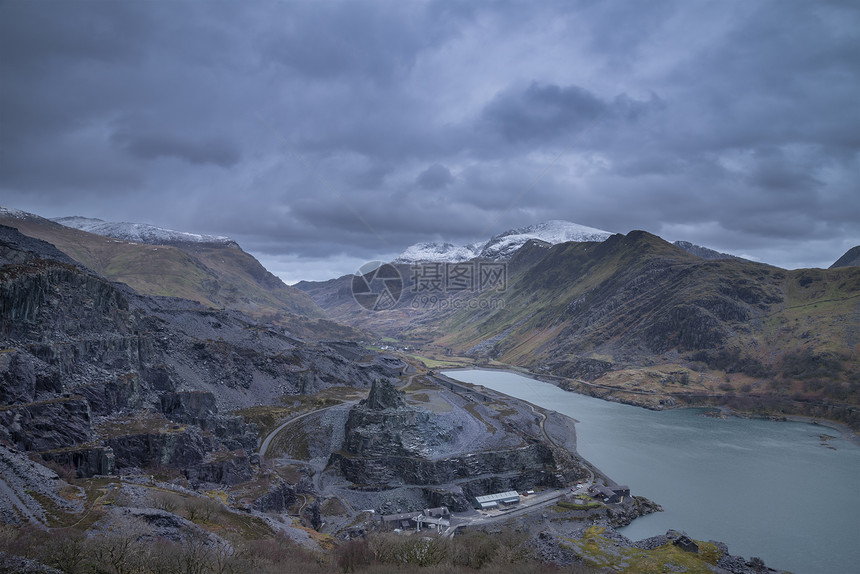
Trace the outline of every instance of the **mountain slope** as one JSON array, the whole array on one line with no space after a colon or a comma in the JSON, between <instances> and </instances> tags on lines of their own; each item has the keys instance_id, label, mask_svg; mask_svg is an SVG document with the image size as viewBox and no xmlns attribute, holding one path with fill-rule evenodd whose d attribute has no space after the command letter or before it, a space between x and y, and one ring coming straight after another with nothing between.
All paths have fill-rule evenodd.
<instances>
[{"instance_id":1,"label":"mountain slope","mask_svg":"<svg viewBox=\"0 0 860 574\"><path fill-rule=\"evenodd\" d=\"M486 241L460 246L445 242L426 242L413 245L408 248L395 259L394 263L437 262L460 262L478 257L495 261L507 260L521 247L530 240L538 240L553 244L568 242L604 241L612 233L562 220L552 220L546 222L506 231L495 236Z\"/></svg>"},{"instance_id":2,"label":"mountain slope","mask_svg":"<svg viewBox=\"0 0 860 574\"><path fill-rule=\"evenodd\" d=\"M317 319L325 317L323 311L303 292L285 284L270 273L254 258L229 239L222 241L178 241L183 235L175 231L169 238L173 244L152 244L112 238L71 228L35 215L0 207L0 223L17 229L26 235L47 241L75 260L108 279L125 283L141 294L177 297L193 300L211 307L236 309L257 316L277 316L287 313ZM154 241L156 237L152 228L141 234Z\"/></svg>"},{"instance_id":3,"label":"mountain slope","mask_svg":"<svg viewBox=\"0 0 860 574\"><path fill-rule=\"evenodd\" d=\"M672 244L692 254L705 259L740 259L736 256L724 253L723 253L685 241L676 241Z\"/></svg>"},{"instance_id":4,"label":"mountain slope","mask_svg":"<svg viewBox=\"0 0 860 574\"><path fill-rule=\"evenodd\" d=\"M228 237L195 234L186 232L171 230L147 224L120 222L122 223L107 222L100 219L74 216L51 219L55 222L65 226L112 238L155 245L168 245L178 243L206 243L238 245Z\"/></svg>"},{"instance_id":5,"label":"mountain slope","mask_svg":"<svg viewBox=\"0 0 860 574\"><path fill-rule=\"evenodd\" d=\"M860 246L855 246L849 250L832 265L831 264L830 269L833 269L841 267L860 266Z\"/></svg>"},{"instance_id":6,"label":"mountain slope","mask_svg":"<svg viewBox=\"0 0 860 574\"><path fill-rule=\"evenodd\" d=\"M396 378L403 366L396 358L378 356L355 345L328 345L304 342L234 310L213 310L183 299L142 296L121 283L112 283L86 269L64 262L52 245L24 236L13 228L1 226L0 235L0 443L40 453L44 459L74 466L84 475L113 473L113 468L163 464L179 469L191 480L233 483L250 477L249 456L257 446L257 429L226 412L276 401L282 396L318 391L334 385L369 387L374 380ZM217 461L208 456L213 450L222 453Z\"/></svg>"},{"instance_id":7,"label":"mountain slope","mask_svg":"<svg viewBox=\"0 0 860 574\"><path fill-rule=\"evenodd\" d=\"M860 404L860 269L788 271L743 260L702 261L645 232L632 232L590 247L585 244L555 245L543 259L514 278L499 308L481 314L460 312L442 319L434 331L445 333L434 342L467 354L479 354L539 371L647 393L689 393L706 395L751 394L759 397L797 400L835 410L829 416L860 425L860 418L852 407Z\"/></svg>"},{"instance_id":8,"label":"mountain slope","mask_svg":"<svg viewBox=\"0 0 860 574\"><path fill-rule=\"evenodd\" d=\"M439 295L434 305L422 306L405 279L403 300L392 311L357 312L345 282L302 286L334 317L348 323L359 321L376 332L429 350L442 348L453 354L521 366L537 372L580 381L579 391L616 395L623 400L655 407L680 400L753 401L774 411L814 414L860 425L856 407L860 402L860 268L786 270L741 259L705 260L646 232L636 231L599 242L550 245L535 241L527 243L507 263L507 289Z\"/></svg>"},{"instance_id":9,"label":"mountain slope","mask_svg":"<svg viewBox=\"0 0 860 574\"><path fill-rule=\"evenodd\" d=\"M585 242L602 241L613 235L609 232L561 220L552 220L543 223L507 231L492 238L484 245L481 251L481 257L496 260L508 259L529 240L534 239L553 244L569 242Z\"/></svg>"}]
</instances>

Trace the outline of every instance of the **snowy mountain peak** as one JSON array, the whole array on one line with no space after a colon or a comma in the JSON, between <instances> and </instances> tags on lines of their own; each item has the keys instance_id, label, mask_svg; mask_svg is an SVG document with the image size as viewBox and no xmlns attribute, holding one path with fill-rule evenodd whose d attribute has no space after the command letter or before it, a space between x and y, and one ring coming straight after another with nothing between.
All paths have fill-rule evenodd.
<instances>
[{"instance_id":1,"label":"snowy mountain peak","mask_svg":"<svg viewBox=\"0 0 860 574\"><path fill-rule=\"evenodd\" d=\"M0 217L21 220L27 220L32 219L39 218L39 216L23 211L17 209L0 206Z\"/></svg>"},{"instance_id":2,"label":"snowy mountain peak","mask_svg":"<svg viewBox=\"0 0 860 574\"><path fill-rule=\"evenodd\" d=\"M510 257L531 238L554 244L572 241L582 242L587 241L603 241L613 233L561 220L552 220L534 225L509 230L494 236L487 241L460 246L445 242L430 242L418 243L409 247L393 261L396 263L433 262L456 262L469 260L478 257L494 260L504 260Z\"/></svg>"},{"instance_id":3,"label":"snowy mountain peak","mask_svg":"<svg viewBox=\"0 0 860 574\"><path fill-rule=\"evenodd\" d=\"M465 261L478 256L483 245L482 243L459 246L445 242L421 242L413 245L409 247L394 260L395 263L432 262L442 262Z\"/></svg>"},{"instance_id":4,"label":"snowy mountain peak","mask_svg":"<svg viewBox=\"0 0 860 574\"><path fill-rule=\"evenodd\" d=\"M167 229L147 224L122 222L106 222L100 219L75 216L51 219L56 223L91 233L122 240L155 245L178 243L211 243L227 245L236 243L228 237L197 234Z\"/></svg>"},{"instance_id":5,"label":"snowy mountain peak","mask_svg":"<svg viewBox=\"0 0 860 574\"><path fill-rule=\"evenodd\" d=\"M553 244L569 242L603 241L612 235L610 232L561 220L551 220L545 222L525 227L509 230L493 237L485 244L481 252L482 257L496 260L508 258L530 239L537 239Z\"/></svg>"}]
</instances>

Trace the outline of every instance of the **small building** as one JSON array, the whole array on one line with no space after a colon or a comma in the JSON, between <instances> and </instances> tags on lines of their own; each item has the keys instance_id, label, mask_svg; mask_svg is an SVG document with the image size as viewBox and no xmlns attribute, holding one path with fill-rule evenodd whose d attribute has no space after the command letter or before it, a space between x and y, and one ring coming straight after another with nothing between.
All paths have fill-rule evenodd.
<instances>
[{"instance_id":1,"label":"small building","mask_svg":"<svg viewBox=\"0 0 860 574\"><path fill-rule=\"evenodd\" d=\"M665 537L674 544L686 552L697 553L699 552L698 544L687 536L684 532L673 530L668 530Z\"/></svg>"},{"instance_id":2,"label":"small building","mask_svg":"<svg viewBox=\"0 0 860 574\"><path fill-rule=\"evenodd\" d=\"M426 517L433 518L437 518L450 519L451 514L448 508L444 506L434 508L424 509L423 513Z\"/></svg>"},{"instance_id":3,"label":"small building","mask_svg":"<svg viewBox=\"0 0 860 574\"><path fill-rule=\"evenodd\" d=\"M484 510L498 507L499 505L510 506L518 504L520 501L520 494L516 491L508 491L506 492L498 493L475 497L480 509Z\"/></svg>"},{"instance_id":4,"label":"small building","mask_svg":"<svg viewBox=\"0 0 860 574\"><path fill-rule=\"evenodd\" d=\"M393 529L408 529L414 526L413 520L422 513L418 512L404 513L389 515L384 515L380 517L381 524Z\"/></svg>"},{"instance_id":5,"label":"small building","mask_svg":"<svg viewBox=\"0 0 860 574\"><path fill-rule=\"evenodd\" d=\"M629 487L625 486L607 486L598 484L594 484L588 490L589 494L597 498L601 499L606 503L618 503L626 496L630 495Z\"/></svg>"},{"instance_id":6,"label":"small building","mask_svg":"<svg viewBox=\"0 0 860 574\"><path fill-rule=\"evenodd\" d=\"M450 510L444 506L435 508L412 512L380 516L380 522L388 528L393 529L407 530L413 528L417 531L421 531L422 528L434 527L438 533L450 526Z\"/></svg>"},{"instance_id":7,"label":"small building","mask_svg":"<svg viewBox=\"0 0 860 574\"><path fill-rule=\"evenodd\" d=\"M696 542L691 539L686 535L682 535L682 536L675 540L673 543L684 551L694 553L699 553L699 548Z\"/></svg>"},{"instance_id":8,"label":"small building","mask_svg":"<svg viewBox=\"0 0 860 574\"><path fill-rule=\"evenodd\" d=\"M621 497L630 497L630 490L629 486L623 485L615 486L609 488L616 493Z\"/></svg>"}]
</instances>

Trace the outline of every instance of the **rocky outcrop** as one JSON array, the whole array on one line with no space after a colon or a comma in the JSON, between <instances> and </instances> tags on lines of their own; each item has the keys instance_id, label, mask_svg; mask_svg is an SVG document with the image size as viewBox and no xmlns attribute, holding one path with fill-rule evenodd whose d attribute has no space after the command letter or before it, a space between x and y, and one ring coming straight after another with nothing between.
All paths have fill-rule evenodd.
<instances>
[{"instance_id":1,"label":"rocky outcrop","mask_svg":"<svg viewBox=\"0 0 860 574\"><path fill-rule=\"evenodd\" d=\"M112 284L93 275L87 274L70 265L49 261L35 260L24 264L3 266L0 270L0 323L8 334L19 333L33 327L36 323L69 333L79 333L84 330L95 331L111 331L125 324L129 307L127 298ZM64 313L50 313L58 305L64 306ZM77 308L68 303L74 303L81 306Z\"/></svg>"},{"instance_id":2,"label":"rocky outcrop","mask_svg":"<svg viewBox=\"0 0 860 574\"><path fill-rule=\"evenodd\" d=\"M37 378L35 360L31 355L11 349L0 350L0 404L30 403L36 400L37 390Z\"/></svg>"},{"instance_id":3,"label":"rocky outcrop","mask_svg":"<svg viewBox=\"0 0 860 574\"><path fill-rule=\"evenodd\" d=\"M374 381L368 396L350 411L346 426L344 449L349 453L363 457L425 457L433 446L452 440L452 431L441 427L434 422L429 412L407 405L402 395L390 383Z\"/></svg>"},{"instance_id":4,"label":"rocky outcrop","mask_svg":"<svg viewBox=\"0 0 860 574\"><path fill-rule=\"evenodd\" d=\"M464 512L472 509L473 507L469 496L464 493L463 489L459 486L444 488L438 488L426 487L422 489L422 493L426 502L426 506L430 508L435 508L444 506L453 512Z\"/></svg>"},{"instance_id":5,"label":"rocky outcrop","mask_svg":"<svg viewBox=\"0 0 860 574\"><path fill-rule=\"evenodd\" d=\"M727 334L721 322L708 311L698 306L688 305L679 305L652 323L645 333L645 337L648 345L655 353L663 352L671 348L675 348L685 351L716 348L722 345L727 339Z\"/></svg>"},{"instance_id":6,"label":"rocky outcrop","mask_svg":"<svg viewBox=\"0 0 860 574\"><path fill-rule=\"evenodd\" d=\"M297 501L297 497L295 489L282 480L278 480L272 486L267 493L256 499L253 504L253 509L263 512L284 512Z\"/></svg>"},{"instance_id":7,"label":"rocky outcrop","mask_svg":"<svg viewBox=\"0 0 860 574\"><path fill-rule=\"evenodd\" d=\"M23 453L0 446L0 522L18 524L25 522L47 524L47 512L42 503L48 500L51 505L66 512L76 513L83 511L82 497L76 495L83 493L77 492L74 497L69 497L69 490L77 490L61 479L54 471L32 461ZM65 495L61 494L61 490L65 491Z\"/></svg>"},{"instance_id":8,"label":"rocky outcrop","mask_svg":"<svg viewBox=\"0 0 860 574\"><path fill-rule=\"evenodd\" d=\"M394 456L359 457L338 453L332 454L332 462L340 468L345 477L353 483L362 485L383 484L442 485L473 478L472 482L465 482L463 489L469 495L481 494L493 490L499 484L514 485L518 488L540 485L555 486L560 485L564 479L557 475L557 462L552 449L539 442L522 448L472 453L466 455L435 460Z\"/></svg>"},{"instance_id":9,"label":"rocky outcrop","mask_svg":"<svg viewBox=\"0 0 860 574\"><path fill-rule=\"evenodd\" d=\"M115 458L112 447L97 446L95 447L65 449L41 453L42 459L73 469L77 477L84 478L100 475L109 475L114 474L116 470Z\"/></svg>"},{"instance_id":10,"label":"rocky outcrop","mask_svg":"<svg viewBox=\"0 0 860 574\"><path fill-rule=\"evenodd\" d=\"M179 469L194 482L237 483L251 477L251 454L257 447L258 429L238 416L223 413L253 405L274 403L281 396L338 385L370 386L373 380L395 378L403 366L400 360L379 357L355 345L313 345L296 339L274 324L261 324L237 311L209 309L182 299L142 297L124 285L110 282L69 261L45 243L29 241L14 230L0 229L0 442L43 454L44 460L75 469L80 477L164 465Z\"/></svg>"},{"instance_id":11,"label":"rocky outcrop","mask_svg":"<svg viewBox=\"0 0 860 574\"><path fill-rule=\"evenodd\" d=\"M184 473L193 486L202 483L211 483L229 485L237 484L251 479L253 474L250 463L250 456L243 450L228 452L218 452L209 454L205 460L197 464L184 465Z\"/></svg>"},{"instance_id":12,"label":"rocky outcrop","mask_svg":"<svg viewBox=\"0 0 860 574\"><path fill-rule=\"evenodd\" d=\"M23 450L46 451L67 447L88 442L94 438L91 426L91 415L88 402L80 398L60 398L42 402L4 407L0 408L0 439Z\"/></svg>"},{"instance_id":13,"label":"rocky outcrop","mask_svg":"<svg viewBox=\"0 0 860 574\"><path fill-rule=\"evenodd\" d=\"M22 234L17 229L4 225L0 225L0 265L24 263L36 259L49 259L72 265L80 266L65 254L50 243Z\"/></svg>"},{"instance_id":14,"label":"rocky outcrop","mask_svg":"<svg viewBox=\"0 0 860 574\"><path fill-rule=\"evenodd\" d=\"M462 506L462 499L495 491L528 488L540 485L560 486L580 473L570 456L532 437L524 441L525 447L513 443L512 448L490 448L474 452L446 451L466 425L462 418L458 424L449 423L450 428L441 425L430 412L408 405L400 392L387 382L373 384L367 398L351 409L347 419L342 450L331 455L330 464L338 469L347 480L356 485L390 488L408 485L427 487L438 485L435 496L449 499L447 506ZM475 417L464 409L462 416ZM516 428L506 426L515 436Z\"/></svg>"},{"instance_id":15,"label":"rocky outcrop","mask_svg":"<svg viewBox=\"0 0 860 574\"><path fill-rule=\"evenodd\" d=\"M193 426L173 432L166 432L146 433L123 436L110 437L104 441L114 452L117 468L142 468L152 465L169 465L180 468L193 468L202 462L206 454L206 445L198 429Z\"/></svg>"},{"instance_id":16,"label":"rocky outcrop","mask_svg":"<svg viewBox=\"0 0 860 574\"><path fill-rule=\"evenodd\" d=\"M855 246L850 249L828 268L833 269L843 267L860 266L860 246Z\"/></svg>"},{"instance_id":17,"label":"rocky outcrop","mask_svg":"<svg viewBox=\"0 0 860 574\"><path fill-rule=\"evenodd\" d=\"M117 414L130 410L135 410L141 407L143 403L142 389L138 375L133 372L114 380L77 387L75 392L85 398L91 406L92 414L105 416Z\"/></svg>"},{"instance_id":18,"label":"rocky outcrop","mask_svg":"<svg viewBox=\"0 0 860 574\"><path fill-rule=\"evenodd\" d=\"M169 418L174 421L200 425L201 421L205 421L212 418L218 411L215 397L211 392L192 391L188 392L181 392L165 393L160 396L161 411Z\"/></svg>"},{"instance_id":19,"label":"rocky outcrop","mask_svg":"<svg viewBox=\"0 0 860 574\"><path fill-rule=\"evenodd\" d=\"M548 365L549 370L558 376L575 379L580 379L588 381L593 381L599 378L606 373L612 370L613 365L611 362L589 358L575 357L571 357L562 361L553 362Z\"/></svg>"}]
</instances>

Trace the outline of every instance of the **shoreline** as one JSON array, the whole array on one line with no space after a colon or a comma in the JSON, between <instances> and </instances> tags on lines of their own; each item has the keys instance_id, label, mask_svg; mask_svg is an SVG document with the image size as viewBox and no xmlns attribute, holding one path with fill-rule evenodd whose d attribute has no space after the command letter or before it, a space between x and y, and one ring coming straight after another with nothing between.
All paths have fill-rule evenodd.
<instances>
[{"instance_id":1,"label":"shoreline","mask_svg":"<svg viewBox=\"0 0 860 574\"><path fill-rule=\"evenodd\" d=\"M561 389L569 392L609 402L616 402L650 410L701 409L717 409L724 415L739 418L770 420L774 422L793 422L802 423L829 428L840 433L839 438L860 447L860 434L842 422L802 415L787 414L783 415L762 415L750 412L740 411L721 405L677 405L667 406L663 409L654 409L632 401L612 400L567 389ZM561 388L554 381L539 378L543 375L536 374L523 368L514 366L496 367L477 366L473 367L455 367L433 370L438 372L478 370L487 371L505 372L522 376ZM617 392L625 392L622 388ZM556 378L564 378L552 376Z\"/></svg>"}]
</instances>

